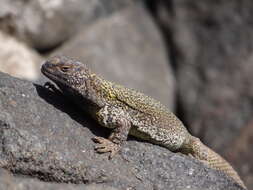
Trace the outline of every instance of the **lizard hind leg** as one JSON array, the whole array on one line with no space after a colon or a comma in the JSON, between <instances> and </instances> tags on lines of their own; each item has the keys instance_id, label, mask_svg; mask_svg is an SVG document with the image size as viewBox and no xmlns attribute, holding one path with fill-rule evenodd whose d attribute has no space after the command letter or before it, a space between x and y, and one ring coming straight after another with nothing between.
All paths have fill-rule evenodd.
<instances>
[{"instance_id":1,"label":"lizard hind leg","mask_svg":"<svg viewBox=\"0 0 253 190\"><path fill-rule=\"evenodd\" d=\"M223 172L232 178L241 186L246 189L247 189L243 182L240 178L236 171L233 168L227 161L218 154L209 148L201 142L198 138L191 136L190 135L190 140L185 144L184 145L183 149L184 149L189 153L195 158L199 160L203 163L211 168L222 171Z\"/></svg>"}]
</instances>

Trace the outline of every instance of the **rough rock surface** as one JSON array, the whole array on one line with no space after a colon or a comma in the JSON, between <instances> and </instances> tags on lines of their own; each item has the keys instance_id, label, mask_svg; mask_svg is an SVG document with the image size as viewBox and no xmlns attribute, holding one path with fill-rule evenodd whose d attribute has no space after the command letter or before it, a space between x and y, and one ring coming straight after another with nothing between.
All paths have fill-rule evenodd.
<instances>
[{"instance_id":1,"label":"rough rock surface","mask_svg":"<svg viewBox=\"0 0 253 190\"><path fill-rule=\"evenodd\" d=\"M128 87L136 89L157 99L170 108L173 109L175 102L174 97L175 93L174 86L174 77L168 62L168 58L161 34L158 30L152 19L145 9L140 4L139 6L126 8L120 12L116 13L105 19L101 19L88 28L84 28L76 37L63 45L63 47L53 52L53 55L63 54L72 57L89 65L93 71L99 74L106 79L110 80Z\"/></svg>"},{"instance_id":2,"label":"rough rock surface","mask_svg":"<svg viewBox=\"0 0 253 190\"><path fill-rule=\"evenodd\" d=\"M63 190L120 190L113 187L108 186L99 184L91 184L89 185L81 184L75 185L77 184L69 184L51 183L39 181L38 179L21 177L15 177L7 171L2 169L0 169L0 189L3 190L28 190L32 189L41 190L54 190L58 189Z\"/></svg>"},{"instance_id":3,"label":"rough rock surface","mask_svg":"<svg viewBox=\"0 0 253 190\"><path fill-rule=\"evenodd\" d=\"M67 39L75 33L78 29L91 23L96 19L107 15L124 7L134 4L132 0L126 0L122 1L114 0L72 0L70 1L58 0L0 0L0 28L15 35L37 49L47 49L53 47Z\"/></svg>"},{"instance_id":4,"label":"rough rock surface","mask_svg":"<svg viewBox=\"0 0 253 190\"><path fill-rule=\"evenodd\" d=\"M33 50L21 42L18 41L14 38L8 35L7 35L0 31L0 71L4 72L16 77L23 78L31 80L35 80L38 79L40 71L39 70L38 63L42 61L41 57Z\"/></svg>"},{"instance_id":5,"label":"rough rock surface","mask_svg":"<svg viewBox=\"0 0 253 190\"><path fill-rule=\"evenodd\" d=\"M149 143L141 142L134 139L130 140L123 146L122 151L111 160L107 160L107 155L96 154L93 149L94 145L91 139L94 135L107 136L109 131L99 126L70 102L59 94L52 92L40 85L13 78L6 74L0 72L0 157L0 162L1 166L9 170L17 176L27 176L50 182L83 183L86 184L100 184L121 189L133 188L137 190L140 189L178 189L207 189L218 190L222 189L237 190L242 189L223 173L206 168L199 162L188 157L177 153L173 153L166 149Z\"/></svg>"}]
</instances>

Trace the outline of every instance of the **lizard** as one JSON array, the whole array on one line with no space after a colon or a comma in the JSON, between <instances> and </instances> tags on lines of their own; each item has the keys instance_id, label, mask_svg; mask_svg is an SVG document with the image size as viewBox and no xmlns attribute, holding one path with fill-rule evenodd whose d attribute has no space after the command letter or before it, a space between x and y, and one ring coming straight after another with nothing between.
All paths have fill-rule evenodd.
<instances>
[{"instance_id":1,"label":"lizard","mask_svg":"<svg viewBox=\"0 0 253 190\"><path fill-rule=\"evenodd\" d=\"M135 90L127 88L104 79L94 73L88 68L86 64L80 62L64 56L56 56L47 60L41 67L41 71L44 75L55 83L60 88L57 89L52 83L48 82L44 85L55 90L60 90L62 94L68 97L76 103L83 110L89 114L101 125L111 129L111 133L108 138L96 137L92 139L96 144L95 151L99 153L104 153L109 152L109 158L111 158L121 150L122 144L127 140L128 134L151 143L159 145L168 149L174 152L180 152L195 158L211 168L222 171L236 181L243 188L247 189L237 173L229 163L225 159L202 143L199 138L192 136L181 121L170 111L158 101Z\"/></svg>"}]
</instances>

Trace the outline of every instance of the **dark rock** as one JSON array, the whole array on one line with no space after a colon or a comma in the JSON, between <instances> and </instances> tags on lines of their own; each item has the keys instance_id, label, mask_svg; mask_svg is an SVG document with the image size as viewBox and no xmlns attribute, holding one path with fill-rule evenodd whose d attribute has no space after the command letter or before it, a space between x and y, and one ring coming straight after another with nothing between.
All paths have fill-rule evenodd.
<instances>
[{"instance_id":1,"label":"dark rock","mask_svg":"<svg viewBox=\"0 0 253 190\"><path fill-rule=\"evenodd\" d=\"M189 189L210 189L214 190L227 189L231 190L242 189L223 173L207 168L201 163L179 153L173 153L166 149L149 143L141 142L133 139L126 142L122 149L122 151L111 160L108 160L107 154L101 155L94 152L94 143L90 140L95 135L104 136L108 135L108 130L102 128L66 99L58 94L49 90L38 84L33 84L29 82L13 78L6 74L0 73L0 165L10 171L17 176L30 177L37 178L43 181L73 183L96 184L100 184L121 189L133 188L137 190L140 189Z\"/></svg>"},{"instance_id":2,"label":"dark rock","mask_svg":"<svg viewBox=\"0 0 253 190\"><path fill-rule=\"evenodd\" d=\"M135 4L133 0L126 0L122 1L114 0L74 0L70 1L56 0L45 1L39 0L0 0L0 28L18 37L37 49L46 49L51 48L59 44L73 35L83 26L87 26L95 20L108 15L115 11L117 11L124 7Z\"/></svg>"},{"instance_id":3,"label":"dark rock","mask_svg":"<svg viewBox=\"0 0 253 190\"><path fill-rule=\"evenodd\" d=\"M233 146L233 142L237 139L239 134L252 118L253 110L253 87L252 83L253 79L253 66L252 62L253 58L253 27L252 23L253 11L253 6L252 1L248 0L239 1L233 0L228 2L224 0L220 1L207 0L205 1L176 0L172 1L159 1L160 5L153 9L157 12L158 19L168 38L171 48L171 56L176 64L180 100L179 100L184 121L193 133L218 152L224 155L227 149ZM229 162L231 157L226 157Z\"/></svg>"},{"instance_id":4,"label":"dark rock","mask_svg":"<svg viewBox=\"0 0 253 190\"><path fill-rule=\"evenodd\" d=\"M61 54L72 57L90 65L92 70L108 80L110 80L128 87L136 89L150 96L154 97L170 108L173 109L175 103L174 98L174 77L169 64L165 47L161 35L152 19L145 9L140 5L135 7L131 7L114 14L107 18L100 20L88 28L84 28L75 38L64 44L62 48L57 50L52 55Z\"/></svg>"},{"instance_id":5,"label":"dark rock","mask_svg":"<svg viewBox=\"0 0 253 190\"><path fill-rule=\"evenodd\" d=\"M231 1L228 7L224 0L219 3L214 3L214 1L206 1L209 3L190 3L186 1L182 4L175 3L175 10L178 10L178 23L175 27L175 40L182 56L178 60L178 77L181 101L185 108L185 113L187 120L191 124L194 134L201 135L205 142L221 152L227 149L237 137L239 132L252 118L253 111L252 100L253 96L252 75L253 70L252 57L253 43L252 25L248 24L253 16L253 5L244 4L245 11L236 8L241 6L241 2Z\"/></svg>"},{"instance_id":6,"label":"dark rock","mask_svg":"<svg viewBox=\"0 0 253 190\"><path fill-rule=\"evenodd\" d=\"M242 177L249 188L250 189L252 189L253 185L253 165L251 161L253 157L253 152L251 151L253 146L253 121L251 121L247 126L243 128L237 139L232 143L228 150L226 150L225 155L228 158L230 158L232 164L235 165L238 170L241 174Z\"/></svg>"}]
</instances>

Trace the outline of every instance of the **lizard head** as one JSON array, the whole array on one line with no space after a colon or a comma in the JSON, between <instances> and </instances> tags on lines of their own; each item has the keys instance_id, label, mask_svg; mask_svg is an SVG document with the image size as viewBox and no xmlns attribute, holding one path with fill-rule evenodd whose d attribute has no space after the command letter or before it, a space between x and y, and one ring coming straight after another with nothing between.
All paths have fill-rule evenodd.
<instances>
[{"instance_id":1,"label":"lizard head","mask_svg":"<svg viewBox=\"0 0 253 190\"><path fill-rule=\"evenodd\" d=\"M64 56L57 56L48 60L42 65L41 70L42 73L56 84L64 94L68 96L80 104L81 101L84 101L90 103L94 106L102 107L104 105L105 101L104 97L107 91L101 84L101 82L97 76L88 69L86 65L80 62L71 59ZM103 93L101 95L101 89L103 89ZM111 93L108 93L108 98Z\"/></svg>"},{"instance_id":2,"label":"lizard head","mask_svg":"<svg viewBox=\"0 0 253 190\"><path fill-rule=\"evenodd\" d=\"M43 64L41 68L41 72L50 79L54 82L60 87L68 87L76 89L78 89L82 86L85 87L85 81L91 77L91 74L89 70L86 66L86 65L79 62L63 56L57 56L50 59Z\"/></svg>"}]
</instances>

